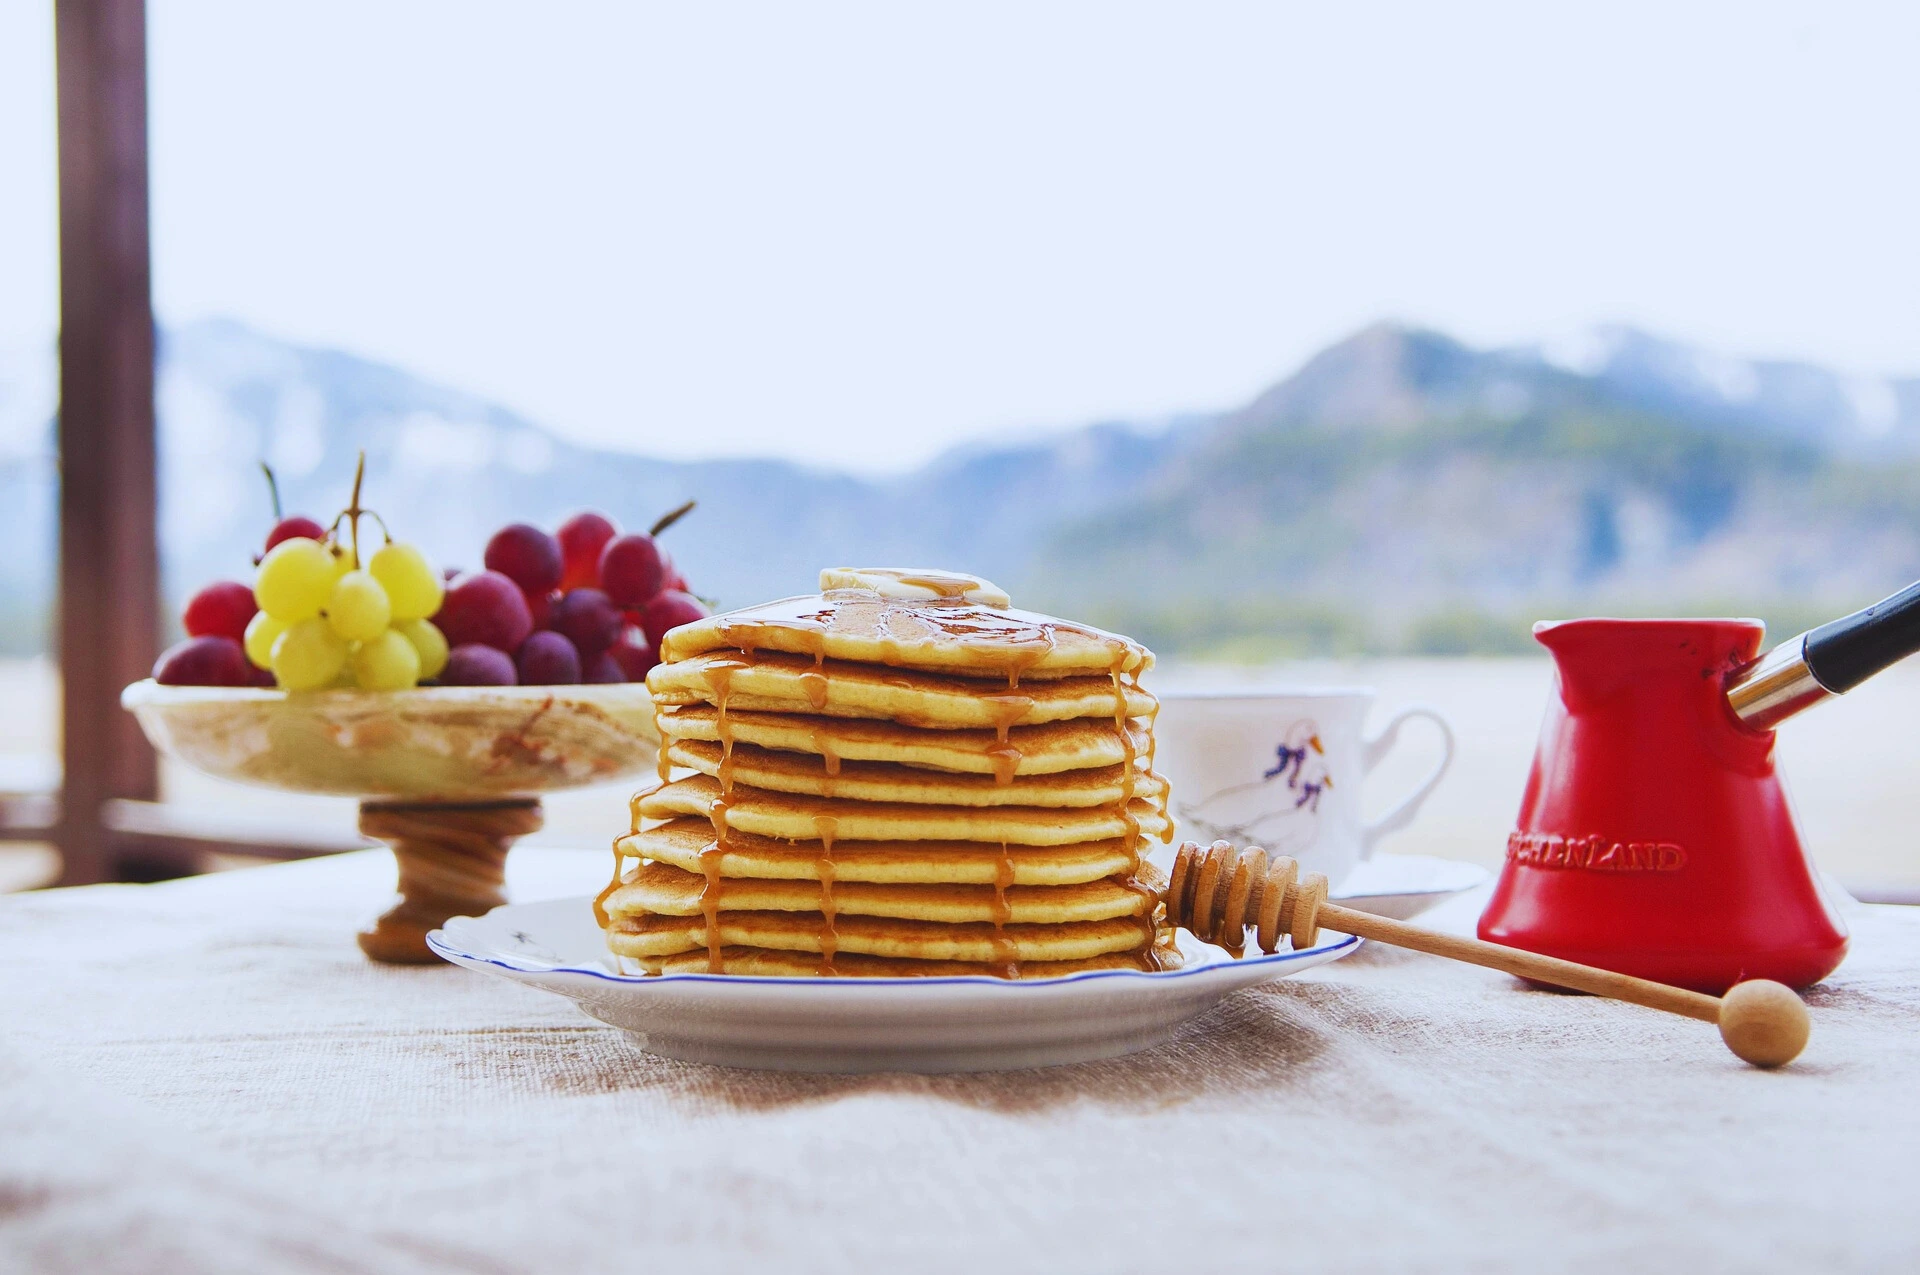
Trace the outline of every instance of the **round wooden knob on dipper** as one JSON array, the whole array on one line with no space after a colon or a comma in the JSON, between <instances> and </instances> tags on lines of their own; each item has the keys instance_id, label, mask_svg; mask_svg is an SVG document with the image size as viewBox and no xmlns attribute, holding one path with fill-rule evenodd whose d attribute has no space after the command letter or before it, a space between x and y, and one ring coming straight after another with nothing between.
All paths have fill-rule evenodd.
<instances>
[{"instance_id":1,"label":"round wooden knob on dipper","mask_svg":"<svg viewBox=\"0 0 1920 1275\"><path fill-rule=\"evenodd\" d=\"M1730 1051L1757 1067L1779 1067L1799 1056L1810 1036L1810 1020L1804 1004L1789 987L1765 979L1737 983L1724 997L1715 997L1532 952L1436 932L1327 902L1328 879L1317 873L1300 878L1296 861L1251 846L1242 852L1223 840L1203 849L1191 841L1180 846L1163 900L1168 920L1239 957L1250 928L1261 951L1273 954L1285 938L1296 951L1313 945L1321 925L1348 934L1500 970L1522 978L1599 995L1715 1023Z\"/></svg>"},{"instance_id":2,"label":"round wooden knob on dipper","mask_svg":"<svg viewBox=\"0 0 1920 1275\"><path fill-rule=\"evenodd\" d=\"M1751 980L1734 985L1720 1000L1717 1023L1725 1044L1739 1057L1755 1066L1774 1067L1789 1063L1802 1052L1810 1036L1810 1019L1804 1003L1791 988L1770 980Z\"/></svg>"}]
</instances>

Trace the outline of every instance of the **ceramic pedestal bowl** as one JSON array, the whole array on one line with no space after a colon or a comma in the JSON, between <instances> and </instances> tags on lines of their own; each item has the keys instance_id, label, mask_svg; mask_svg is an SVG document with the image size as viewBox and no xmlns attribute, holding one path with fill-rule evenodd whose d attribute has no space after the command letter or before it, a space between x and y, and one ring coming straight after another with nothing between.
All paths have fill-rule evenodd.
<instances>
[{"instance_id":1,"label":"ceramic pedestal bowl","mask_svg":"<svg viewBox=\"0 0 1920 1275\"><path fill-rule=\"evenodd\" d=\"M276 690L162 686L148 680L127 687L121 699L157 750L212 777L285 791L359 798L361 833L391 845L398 864L401 901L358 937L361 948L373 959L396 962L433 962L424 936L454 915L480 916L504 902L504 861L512 842L541 827L540 794L641 775L655 765L656 745L651 699L644 684L536 687L454 687L388 691L335 690L294 694Z\"/></svg>"}]
</instances>

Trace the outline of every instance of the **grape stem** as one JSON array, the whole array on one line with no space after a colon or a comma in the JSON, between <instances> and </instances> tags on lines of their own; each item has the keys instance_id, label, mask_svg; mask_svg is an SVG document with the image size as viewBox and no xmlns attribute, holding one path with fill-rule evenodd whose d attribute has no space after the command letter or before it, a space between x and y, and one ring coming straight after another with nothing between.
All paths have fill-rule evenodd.
<instances>
[{"instance_id":1,"label":"grape stem","mask_svg":"<svg viewBox=\"0 0 1920 1275\"><path fill-rule=\"evenodd\" d=\"M663 532L695 508L697 503L695 500L688 500L683 504L663 515L653 524L648 533L650 537L657 537Z\"/></svg>"},{"instance_id":2,"label":"grape stem","mask_svg":"<svg viewBox=\"0 0 1920 1275\"><path fill-rule=\"evenodd\" d=\"M260 465L268 483L274 520L276 525L283 520L283 507L280 493L278 489L276 476L270 464L263 460Z\"/></svg>"},{"instance_id":3,"label":"grape stem","mask_svg":"<svg viewBox=\"0 0 1920 1275\"><path fill-rule=\"evenodd\" d=\"M359 519L363 516L369 517L379 524L385 543L392 544L392 536L384 520L376 511L360 507L360 497L364 480L365 462L365 453L363 449L358 456L349 506L338 514L329 530L329 538L336 538L342 519L347 520L350 532L353 560L357 567L361 563L358 528Z\"/></svg>"}]
</instances>

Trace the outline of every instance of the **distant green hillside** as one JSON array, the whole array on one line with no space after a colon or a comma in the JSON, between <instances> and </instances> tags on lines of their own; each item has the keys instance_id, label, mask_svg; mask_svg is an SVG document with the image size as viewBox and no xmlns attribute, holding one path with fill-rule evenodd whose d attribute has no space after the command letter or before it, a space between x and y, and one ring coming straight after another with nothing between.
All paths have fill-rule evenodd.
<instances>
[{"instance_id":1,"label":"distant green hillside","mask_svg":"<svg viewBox=\"0 0 1920 1275\"><path fill-rule=\"evenodd\" d=\"M1370 651L1441 653L1530 650L1530 620L1544 615L1712 613L1758 614L1776 628L1814 623L1920 575L1920 463L1845 459L1798 439L1732 432L1576 400L1500 420L1476 413L1390 429L1277 424L1230 427L1146 484L1126 506L1064 526L1051 538L1019 591L1040 606L1098 618L1167 651L1235 658Z\"/></svg>"}]
</instances>

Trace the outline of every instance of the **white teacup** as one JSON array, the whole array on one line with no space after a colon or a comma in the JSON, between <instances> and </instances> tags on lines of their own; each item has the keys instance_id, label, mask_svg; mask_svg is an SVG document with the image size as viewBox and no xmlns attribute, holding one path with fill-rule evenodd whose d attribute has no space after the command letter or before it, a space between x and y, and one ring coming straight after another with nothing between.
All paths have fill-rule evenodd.
<instances>
[{"instance_id":1,"label":"white teacup","mask_svg":"<svg viewBox=\"0 0 1920 1275\"><path fill-rule=\"evenodd\" d=\"M1324 873L1336 889L1358 862L1367 858L1381 838L1408 825L1450 765L1456 744L1449 723L1438 711L1420 705L1400 710L1377 735L1362 738L1362 726L1376 695L1372 689L1321 689L1265 692L1179 692L1159 694L1161 708L1155 724L1156 768L1168 781L1177 840L1192 840L1204 845L1219 839L1294 857L1308 871ZM1438 726L1444 746L1439 762L1412 792L1371 823L1362 820L1361 781L1396 743L1404 722L1423 717Z\"/></svg>"}]
</instances>

